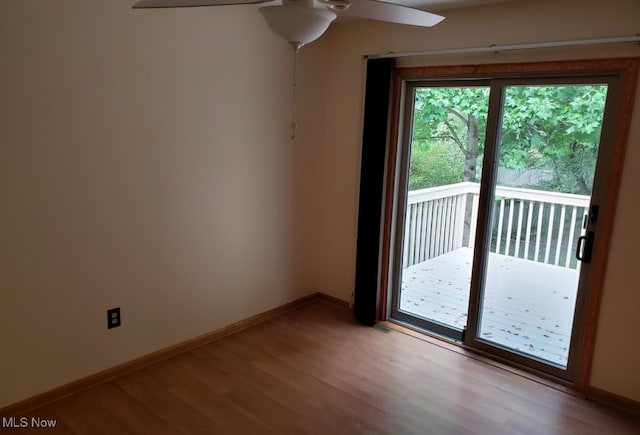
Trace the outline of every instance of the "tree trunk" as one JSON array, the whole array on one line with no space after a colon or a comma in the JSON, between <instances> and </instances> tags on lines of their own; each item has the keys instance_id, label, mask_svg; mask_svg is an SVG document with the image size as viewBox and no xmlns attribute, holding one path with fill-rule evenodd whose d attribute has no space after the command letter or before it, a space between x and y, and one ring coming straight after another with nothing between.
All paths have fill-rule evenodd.
<instances>
[{"instance_id":1,"label":"tree trunk","mask_svg":"<svg viewBox=\"0 0 640 435\"><path fill-rule=\"evenodd\" d=\"M476 169L478 153L478 121L473 115L469 115L467 123L467 132L466 145L465 158L464 181L476 181Z\"/></svg>"},{"instance_id":2,"label":"tree trunk","mask_svg":"<svg viewBox=\"0 0 640 435\"><path fill-rule=\"evenodd\" d=\"M467 123L467 131L465 157L464 181L476 182L476 169L478 153L478 121L473 115L469 115ZM469 246L470 242L475 236L475 234L470 234L471 223L471 219L474 218L471 214L472 213L473 195L467 193L466 204L466 210L464 223L463 242L463 246Z\"/></svg>"},{"instance_id":3,"label":"tree trunk","mask_svg":"<svg viewBox=\"0 0 640 435\"><path fill-rule=\"evenodd\" d=\"M589 195L591 194L591 190L588 186L586 181L585 180L582 176L577 177L578 194L585 195Z\"/></svg>"}]
</instances>

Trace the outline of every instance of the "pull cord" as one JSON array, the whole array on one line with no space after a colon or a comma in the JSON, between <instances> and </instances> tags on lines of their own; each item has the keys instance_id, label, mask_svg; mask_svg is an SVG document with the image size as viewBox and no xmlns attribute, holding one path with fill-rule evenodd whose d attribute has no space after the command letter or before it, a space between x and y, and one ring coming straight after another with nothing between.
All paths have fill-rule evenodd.
<instances>
[{"instance_id":1,"label":"pull cord","mask_svg":"<svg viewBox=\"0 0 640 435\"><path fill-rule=\"evenodd\" d=\"M293 72L293 79L292 112L291 135L291 140L294 141L296 140L296 131L297 127L296 118L296 98L297 76L297 58L299 47L294 47Z\"/></svg>"}]
</instances>

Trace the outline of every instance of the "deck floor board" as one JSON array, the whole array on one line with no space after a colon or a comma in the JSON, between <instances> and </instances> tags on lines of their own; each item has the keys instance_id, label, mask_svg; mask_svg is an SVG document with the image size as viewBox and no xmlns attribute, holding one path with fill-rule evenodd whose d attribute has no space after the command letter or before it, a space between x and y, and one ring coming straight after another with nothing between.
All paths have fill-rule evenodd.
<instances>
[{"instance_id":1,"label":"deck floor board","mask_svg":"<svg viewBox=\"0 0 640 435\"><path fill-rule=\"evenodd\" d=\"M493 342L561 366L566 366L576 298L578 270L492 253L489 255L482 321L480 329L480 338ZM472 248L461 248L412 266L403 271L399 310L460 329L466 326L468 311L472 256Z\"/></svg>"}]
</instances>

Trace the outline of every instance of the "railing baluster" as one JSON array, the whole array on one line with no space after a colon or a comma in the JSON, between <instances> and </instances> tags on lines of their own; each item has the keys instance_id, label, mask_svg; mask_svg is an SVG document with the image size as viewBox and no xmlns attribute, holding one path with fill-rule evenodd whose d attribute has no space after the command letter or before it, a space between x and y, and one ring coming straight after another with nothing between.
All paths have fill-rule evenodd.
<instances>
[{"instance_id":1,"label":"railing baluster","mask_svg":"<svg viewBox=\"0 0 640 435\"><path fill-rule=\"evenodd\" d=\"M423 203L424 205L422 210L421 221L421 235L420 248L419 261L422 262L427 260L427 253L426 246L428 239L427 216L428 203Z\"/></svg>"},{"instance_id":2,"label":"railing baluster","mask_svg":"<svg viewBox=\"0 0 640 435\"><path fill-rule=\"evenodd\" d=\"M412 225L414 209L415 209L416 205L415 204L410 207L409 211L409 215L407 231L408 235L407 258L407 265L409 266L413 266L411 253L412 239Z\"/></svg>"},{"instance_id":3,"label":"railing baluster","mask_svg":"<svg viewBox=\"0 0 640 435\"><path fill-rule=\"evenodd\" d=\"M431 258L438 256L437 250L438 230L439 223L438 216L438 200L433 200L432 217L432 222L431 226L432 234L432 245L431 249L432 251Z\"/></svg>"},{"instance_id":4,"label":"railing baluster","mask_svg":"<svg viewBox=\"0 0 640 435\"><path fill-rule=\"evenodd\" d=\"M534 202L529 200L528 205L528 213L526 226L525 245L525 254L523 258L529 259L529 252L530 242L531 230L533 214L533 210Z\"/></svg>"},{"instance_id":5,"label":"railing baluster","mask_svg":"<svg viewBox=\"0 0 640 435\"><path fill-rule=\"evenodd\" d=\"M518 220L516 234L516 242L514 256L516 257L520 257L520 245L522 230L523 212L523 208L524 206L523 201L519 201Z\"/></svg>"},{"instance_id":6,"label":"railing baluster","mask_svg":"<svg viewBox=\"0 0 640 435\"><path fill-rule=\"evenodd\" d=\"M450 198L444 198L443 201L443 223L442 240L441 245L442 243L441 250L442 254L447 253L448 251L448 231L450 224L449 218L450 214L449 206Z\"/></svg>"},{"instance_id":7,"label":"railing baluster","mask_svg":"<svg viewBox=\"0 0 640 435\"><path fill-rule=\"evenodd\" d=\"M459 195L459 207L458 226L457 230L458 236L458 242L456 246L459 248L464 246L464 242L465 222L467 206L467 194L462 194L464 195ZM469 245L472 243L469 241Z\"/></svg>"},{"instance_id":8,"label":"railing baluster","mask_svg":"<svg viewBox=\"0 0 640 435\"><path fill-rule=\"evenodd\" d=\"M555 208L556 204L550 204L550 214L548 223L548 227L546 245L544 263L548 263L549 261L551 245L551 239L553 231L554 220L555 216Z\"/></svg>"},{"instance_id":9,"label":"railing baluster","mask_svg":"<svg viewBox=\"0 0 640 435\"><path fill-rule=\"evenodd\" d=\"M427 222L427 227L429 230L429 242L426 249L427 251L427 258L431 258L435 257L433 250L433 246L435 239L435 235L433 230L435 222L434 210L434 206L435 200L429 202L429 210L428 214L429 222Z\"/></svg>"},{"instance_id":10,"label":"railing baluster","mask_svg":"<svg viewBox=\"0 0 640 435\"><path fill-rule=\"evenodd\" d=\"M464 212L462 205L462 195L457 195L455 198L455 219L454 230L453 245L453 249L457 249L461 247L463 234L462 236L460 229L464 230L464 221L461 222L461 217Z\"/></svg>"},{"instance_id":11,"label":"railing baluster","mask_svg":"<svg viewBox=\"0 0 640 435\"><path fill-rule=\"evenodd\" d=\"M438 199L432 201L431 222L431 233L432 237L431 244L431 253L430 257L433 258L437 256L437 249L438 227L439 223L438 218Z\"/></svg>"},{"instance_id":12,"label":"railing baluster","mask_svg":"<svg viewBox=\"0 0 640 435\"><path fill-rule=\"evenodd\" d=\"M567 243L567 249L565 259L565 267L570 267L571 258L573 257L573 240L575 232L576 221L577 215L577 207L572 205L572 209L570 225L569 235Z\"/></svg>"},{"instance_id":13,"label":"railing baluster","mask_svg":"<svg viewBox=\"0 0 640 435\"><path fill-rule=\"evenodd\" d=\"M414 238L413 251L413 263L415 264L419 263L418 254L419 247L420 229L420 213L423 203L421 203L416 208L414 218L415 222L413 238Z\"/></svg>"},{"instance_id":14,"label":"railing baluster","mask_svg":"<svg viewBox=\"0 0 640 435\"><path fill-rule=\"evenodd\" d=\"M506 243L505 250L505 255L510 255L510 250L512 230L513 223L514 205L514 200L512 197L509 201L509 211L507 225L507 234L505 238Z\"/></svg>"},{"instance_id":15,"label":"railing baluster","mask_svg":"<svg viewBox=\"0 0 640 435\"><path fill-rule=\"evenodd\" d=\"M444 252L450 252L451 248L451 235L450 233L452 217L452 211L451 207L452 203L452 199L453 198L449 197L445 199L446 206L445 211L446 211L445 226L445 235Z\"/></svg>"},{"instance_id":16,"label":"railing baluster","mask_svg":"<svg viewBox=\"0 0 640 435\"><path fill-rule=\"evenodd\" d=\"M416 234L418 230L418 210L420 207L420 202L413 207L413 213L411 216L411 265L417 264L416 253L416 244L417 242L416 238Z\"/></svg>"},{"instance_id":17,"label":"railing baluster","mask_svg":"<svg viewBox=\"0 0 640 435\"><path fill-rule=\"evenodd\" d=\"M441 203L442 211L442 222L440 231L441 235L441 247L440 251L441 255L447 252L446 246L447 242L448 218L448 210L447 206L449 198L443 198Z\"/></svg>"},{"instance_id":18,"label":"railing baluster","mask_svg":"<svg viewBox=\"0 0 640 435\"><path fill-rule=\"evenodd\" d=\"M420 244L422 233L421 223L422 221L422 214L424 206L424 203L421 203L416 211L416 224L415 241L414 250L415 248L414 257L414 263L416 264L421 262L420 257Z\"/></svg>"},{"instance_id":19,"label":"railing baluster","mask_svg":"<svg viewBox=\"0 0 640 435\"><path fill-rule=\"evenodd\" d=\"M428 245L431 234L430 225L429 212L431 205L432 201L428 201L424 203L422 224L423 230L423 234L424 242L422 248L422 256L423 260L420 261L425 261L429 259Z\"/></svg>"},{"instance_id":20,"label":"railing baluster","mask_svg":"<svg viewBox=\"0 0 640 435\"><path fill-rule=\"evenodd\" d=\"M471 220L470 224L469 243L469 247L474 248L475 242L476 231L478 210L479 204L479 194L474 192L472 195L472 208L470 220ZM466 194L464 200L466 204ZM466 215L466 208L465 210L465 217Z\"/></svg>"},{"instance_id":21,"label":"railing baluster","mask_svg":"<svg viewBox=\"0 0 640 435\"><path fill-rule=\"evenodd\" d=\"M437 255L441 255L447 252L444 248L447 238L446 230L447 228L447 198L442 198L440 201L440 249L438 250L439 254Z\"/></svg>"},{"instance_id":22,"label":"railing baluster","mask_svg":"<svg viewBox=\"0 0 640 435\"><path fill-rule=\"evenodd\" d=\"M406 231L408 235L407 240L407 266L413 266L411 255L412 235L412 226L411 228L413 217L413 211L417 205L413 204L415 205L411 205L408 211L408 222L407 220L408 225Z\"/></svg>"},{"instance_id":23,"label":"railing baluster","mask_svg":"<svg viewBox=\"0 0 640 435\"><path fill-rule=\"evenodd\" d=\"M416 212L414 217L415 219L415 227L413 252L414 264L420 263L419 253L420 247L421 229L420 227L422 211L424 203L419 203L416 208Z\"/></svg>"},{"instance_id":24,"label":"railing baluster","mask_svg":"<svg viewBox=\"0 0 640 435\"><path fill-rule=\"evenodd\" d=\"M541 241L542 231L542 224L545 206L543 202L540 202L538 208L538 219L536 237L536 243L534 257L534 261L539 262L539 254Z\"/></svg>"},{"instance_id":25,"label":"railing baluster","mask_svg":"<svg viewBox=\"0 0 640 435\"><path fill-rule=\"evenodd\" d=\"M420 261L425 261L429 259L428 254L428 243L430 235L429 222L428 207L429 203L425 203L423 211L422 223L423 233L423 240L421 246L421 258L424 258Z\"/></svg>"},{"instance_id":26,"label":"railing baluster","mask_svg":"<svg viewBox=\"0 0 640 435\"><path fill-rule=\"evenodd\" d=\"M409 254L410 222L410 217L412 205L409 205L406 210L404 230L403 245L403 256L402 267L407 268L410 266L409 261L409 257L408 252Z\"/></svg>"},{"instance_id":27,"label":"railing baluster","mask_svg":"<svg viewBox=\"0 0 640 435\"><path fill-rule=\"evenodd\" d=\"M446 253L450 251L450 235L451 219L452 215L451 210L451 198L449 197L445 199L445 228L443 244L443 253Z\"/></svg>"},{"instance_id":28,"label":"railing baluster","mask_svg":"<svg viewBox=\"0 0 640 435\"><path fill-rule=\"evenodd\" d=\"M410 257L410 263L411 265L415 264L415 239L416 221L417 207L417 203L412 209L411 223L410 232L410 249L409 253Z\"/></svg>"},{"instance_id":29,"label":"railing baluster","mask_svg":"<svg viewBox=\"0 0 640 435\"><path fill-rule=\"evenodd\" d=\"M421 231L420 227L421 219L421 213L424 203L418 203L416 209L415 215L414 217L415 221L414 244L413 246L414 252L413 251L414 264L420 263L419 254L419 248Z\"/></svg>"},{"instance_id":30,"label":"railing baluster","mask_svg":"<svg viewBox=\"0 0 640 435\"><path fill-rule=\"evenodd\" d=\"M566 206L562 204L561 211L560 220L559 224L557 242L556 247L555 260L554 264L558 266L560 258L560 253L562 246L562 241L564 233L564 226L566 214Z\"/></svg>"},{"instance_id":31,"label":"railing baluster","mask_svg":"<svg viewBox=\"0 0 640 435\"><path fill-rule=\"evenodd\" d=\"M450 238L449 251L456 249L456 245L457 231L456 225L458 221L458 215L457 217L458 209L458 196L451 198L451 217L450 234Z\"/></svg>"},{"instance_id":32,"label":"railing baluster","mask_svg":"<svg viewBox=\"0 0 640 435\"><path fill-rule=\"evenodd\" d=\"M499 200L500 204L499 219L498 224L498 228L496 244L496 250L495 252L499 254L500 252L500 247L502 235L502 230L504 214L504 197Z\"/></svg>"},{"instance_id":33,"label":"railing baluster","mask_svg":"<svg viewBox=\"0 0 640 435\"><path fill-rule=\"evenodd\" d=\"M448 228L450 223L449 220L449 207L448 209L449 202L449 198L445 198L443 201L443 224L442 241L442 245L441 250L442 254L448 252L447 248L448 238Z\"/></svg>"},{"instance_id":34,"label":"railing baluster","mask_svg":"<svg viewBox=\"0 0 640 435\"><path fill-rule=\"evenodd\" d=\"M442 228L441 224L442 220L442 199L438 199L436 203L436 221L437 223L436 234L435 255L437 256L441 255L441 238L440 229Z\"/></svg>"}]
</instances>

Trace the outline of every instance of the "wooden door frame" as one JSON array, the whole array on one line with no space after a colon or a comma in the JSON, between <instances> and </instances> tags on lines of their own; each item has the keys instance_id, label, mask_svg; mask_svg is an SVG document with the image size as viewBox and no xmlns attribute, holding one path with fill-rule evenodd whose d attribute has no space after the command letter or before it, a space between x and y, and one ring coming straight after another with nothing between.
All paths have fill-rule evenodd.
<instances>
[{"instance_id":1,"label":"wooden door frame","mask_svg":"<svg viewBox=\"0 0 640 435\"><path fill-rule=\"evenodd\" d=\"M534 75L539 76L565 74L577 75L586 74L614 74L619 76L620 86L616 119L611 138L611 150L607 181L600 206L602 211L598 231L598 243L601 247L595 251L591 263L590 290L586 295L583 330L580 339L584 350L578 359L574 381L569 385L581 393L586 393L589 383L605 275L621 179L640 67L640 57L621 58L493 64L395 68L393 80L393 97L385 179L386 183L384 191L379 295L378 320L388 320L390 311L391 283L393 278L390 263L395 227L395 197L399 149L401 142L401 119L403 107L403 83L408 80L450 80L457 77L490 78L509 78ZM549 375L535 372L545 378Z\"/></svg>"}]
</instances>

